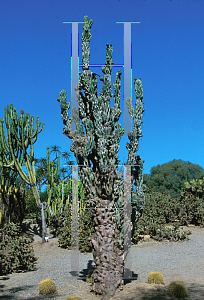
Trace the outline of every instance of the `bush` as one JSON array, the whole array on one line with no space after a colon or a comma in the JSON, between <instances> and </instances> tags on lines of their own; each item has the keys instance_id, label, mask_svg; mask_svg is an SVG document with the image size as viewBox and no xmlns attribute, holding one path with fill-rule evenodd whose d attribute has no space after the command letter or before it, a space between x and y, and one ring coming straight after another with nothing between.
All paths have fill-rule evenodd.
<instances>
[{"instance_id":1,"label":"bush","mask_svg":"<svg viewBox=\"0 0 204 300\"><path fill-rule=\"evenodd\" d=\"M177 218L176 213L179 213L180 209L180 205L178 199L173 201L172 200L168 192L163 193L154 192L149 188L147 194L146 192L145 206L141 216L134 226L134 229L132 239L132 243L137 244L141 239L141 235L150 235L150 237L158 241L163 241L161 240L167 239L173 241L186 240L190 239L186 236L192 233L190 231L186 231L180 232L179 224L173 224L174 223ZM167 224L172 224L174 228L172 229L166 227Z\"/></svg>"},{"instance_id":2,"label":"bush","mask_svg":"<svg viewBox=\"0 0 204 300\"><path fill-rule=\"evenodd\" d=\"M55 215L50 216L49 221L48 219L50 230L54 237L58 237L58 246L67 249L71 250L71 205L62 213L61 213L60 217L56 217ZM89 237L94 234L93 215L93 211L89 209L88 209L83 213L83 217L82 214L79 221L79 250L81 253L85 253L92 252L92 248L90 243L88 240Z\"/></svg>"},{"instance_id":3,"label":"bush","mask_svg":"<svg viewBox=\"0 0 204 300\"><path fill-rule=\"evenodd\" d=\"M34 257L33 245L30 245L34 240L32 235L24 234L23 235L22 230L19 224L9 223L4 226L0 231L0 271L0 276L9 274L15 272L23 272L37 270L35 265L38 258Z\"/></svg>"},{"instance_id":4,"label":"bush","mask_svg":"<svg viewBox=\"0 0 204 300\"><path fill-rule=\"evenodd\" d=\"M199 179L201 180L194 180L190 181L190 183L186 182L185 185L185 189L181 192L180 203L180 210L178 216L179 219L181 224L184 225L194 224L195 226L199 226L204 227L204 200L203 202L204 194L204 179Z\"/></svg>"}]
</instances>

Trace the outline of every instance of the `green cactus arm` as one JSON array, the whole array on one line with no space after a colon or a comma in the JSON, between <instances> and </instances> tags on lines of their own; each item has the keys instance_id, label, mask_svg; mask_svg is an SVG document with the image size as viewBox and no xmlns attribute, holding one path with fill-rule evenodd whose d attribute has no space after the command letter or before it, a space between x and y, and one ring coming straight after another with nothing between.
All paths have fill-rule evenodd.
<instances>
[{"instance_id":1,"label":"green cactus arm","mask_svg":"<svg viewBox=\"0 0 204 300\"><path fill-rule=\"evenodd\" d=\"M33 135L31 133L31 138L34 138L34 142L32 143L35 143L37 139L39 133L41 133L44 127L44 123L42 123L42 128L39 130L38 130L41 125L41 122L39 122L39 116L37 116L36 123L36 129Z\"/></svg>"},{"instance_id":2,"label":"green cactus arm","mask_svg":"<svg viewBox=\"0 0 204 300\"><path fill-rule=\"evenodd\" d=\"M89 20L88 16L84 16L83 32L82 35L82 49L83 47L82 54L82 59L83 67L82 65L83 70L88 70L89 68L90 49L89 45L91 37L90 29L93 23L93 20Z\"/></svg>"},{"instance_id":3,"label":"green cactus arm","mask_svg":"<svg viewBox=\"0 0 204 300\"><path fill-rule=\"evenodd\" d=\"M50 159L49 146L47 146L47 175L48 183L50 183L51 179L51 172L50 163Z\"/></svg>"},{"instance_id":4,"label":"green cactus arm","mask_svg":"<svg viewBox=\"0 0 204 300\"><path fill-rule=\"evenodd\" d=\"M1 156L4 162L4 164L2 161L2 167L9 167L13 169L14 160L9 161L9 158L8 160L7 156L9 153L9 146L5 136L4 124L4 120L2 117L0 127L0 148Z\"/></svg>"},{"instance_id":5,"label":"green cactus arm","mask_svg":"<svg viewBox=\"0 0 204 300\"><path fill-rule=\"evenodd\" d=\"M7 128L8 132L8 138L9 148L11 155L12 159L14 162L16 168L19 174L24 181L28 184L30 184L29 180L27 176L24 171L23 171L18 159L15 155L14 152L12 145L10 133L10 129L9 127Z\"/></svg>"},{"instance_id":6,"label":"green cactus arm","mask_svg":"<svg viewBox=\"0 0 204 300\"><path fill-rule=\"evenodd\" d=\"M59 95L59 99L58 97L57 101L60 102L61 114L63 121L64 126L65 124L65 128L63 130L63 134L71 138L75 135L74 134L72 130L71 123L73 121L73 117L69 118L68 109L69 111L70 106L70 102L68 102L66 101L67 97L66 91L64 90L62 90Z\"/></svg>"}]
</instances>

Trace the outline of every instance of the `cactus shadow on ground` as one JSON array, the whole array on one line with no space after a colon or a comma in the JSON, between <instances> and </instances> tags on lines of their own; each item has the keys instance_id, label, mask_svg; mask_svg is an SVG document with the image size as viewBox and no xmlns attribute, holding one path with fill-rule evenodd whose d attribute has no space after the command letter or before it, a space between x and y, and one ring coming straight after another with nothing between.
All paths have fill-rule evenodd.
<instances>
[{"instance_id":1,"label":"cactus shadow on ground","mask_svg":"<svg viewBox=\"0 0 204 300\"><path fill-rule=\"evenodd\" d=\"M89 260L87 264L87 268L86 269L82 269L79 273L79 275L77 279L78 280L83 280L85 282L88 277L89 271L93 270L95 269L94 262L93 260ZM130 279L124 279L124 285L125 285L132 282L133 281L137 280L138 276L138 274L135 274L132 270L132 278ZM72 276L76 276L77 278L77 275L75 271L71 271L70 273ZM128 271L130 270L128 269L127 269Z\"/></svg>"}]
</instances>

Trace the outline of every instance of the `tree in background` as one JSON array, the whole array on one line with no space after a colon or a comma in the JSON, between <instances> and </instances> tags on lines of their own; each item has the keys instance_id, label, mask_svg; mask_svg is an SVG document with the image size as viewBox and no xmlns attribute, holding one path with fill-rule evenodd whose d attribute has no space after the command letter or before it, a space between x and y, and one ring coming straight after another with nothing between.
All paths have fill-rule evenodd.
<instances>
[{"instance_id":1,"label":"tree in background","mask_svg":"<svg viewBox=\"0 0 204 300\"><path fill-rule=\"evenodd\" d=\"M203 175L204 169L200 166L196 164L189 162L182 161L181 159L177 160L173 159L175 160L170 161L170 162L159 165L152 167L150 175L144 173L144 183L148 186L146 187L151 187L153 191L164 193L164 192L169 191L172 199L180 196L182 188L185 187L185 182L189 182L191 180Z\"/></svg>"},{"instance_id":2,"label":"tree in background","mask_svg":"<svg viewBox=\"0 0 204 300\"><path fill-rule=\"evenodd\" d=\"M119 144L123 131L120 123L115 124L121 115L120 102L121 70L117 72L115 82L113 84L115 93L114 98L115 103L114 108L110 107L110 103L112 95L111 90L112 52L112 45L106 44L106 59L105 66L101 69L105 76L100 78L103 83L103 90L100 91L101 97L97 97L97 75L93 73L89 70L89 65L90 49L89 44L91 36L90 29L93 22L85 15L84 20L82 38L82 51L83 71L80 75L79 83L75 88L79 105L79 111L73 106L72 111L73 117L69 119L68 110L70 107L70 103L66 101L66 92L62 90L58 99L60 103L62 120L65 126L63 134L72 139L72 144L70 149L75 155L80 170L79 175L83 185L86 201L86 208L93 209L94 213L95 231L94 235L89 238L93 251L94 262L96 266L92 276L94 280L92 289L95 293L104 294L106 298L113 295L123 288L124 282L122 278L124 270L124 263L131 245L131 241L127 235L131 227L131 223L124 214L123 207L126 205L125 209L132 204L134 217L137 221L144 206L145 198L143 188L143 160L136 154L139 148L139 139L142 135L141 125L144 108L143 107L143 93L142 84L140 79L135 79L135 94L137 98L135 112L131 102L131 98L127 97L126 102L129 113L134 120L133 131L129 131L128 135L130 142L125 145L129 152L126 165L133 166L133 181L136 188L136 193L131 197L129 186L125 183L127 190L124 192L123 172L117 173ZM72 132L71 123L74 118L76 125L76 130ZM131 176L131 172L125 176L130 180ZM85 135L82 123L87 131ZM123 253L124 245L128 247ZM124 205L124 197L128 203ZM91 168L91 161L93 165L93 171Z\"/></svg>"}]
</instances>

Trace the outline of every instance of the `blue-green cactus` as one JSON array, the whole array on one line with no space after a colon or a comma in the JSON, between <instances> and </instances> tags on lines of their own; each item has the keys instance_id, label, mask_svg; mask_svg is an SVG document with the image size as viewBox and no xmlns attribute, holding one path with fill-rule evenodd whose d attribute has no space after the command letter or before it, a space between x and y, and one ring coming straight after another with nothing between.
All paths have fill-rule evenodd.
<instances>
[{"instance_id":1,"label":"blue-green cactus","mask_svg":"<svg viewBox=\"0 0 204 300\"><path fill-rule=\"evenodd\" d=\"M90 72L89 67L90 49L89 44L91 36L90 29L94 22L85 15L82 38L82 52L83 72L79 74L79 82L75 89L79 106L78 112L74 106L72 109L73 118L69 118L68 111L70 107L70 103L66 101L66 92L62 89L57 100L60 102L62 120L64 125L63 134L73 140L70 149L74 153L80 169L79 175L84 189L86 207L90 209L95 209L95 234L89 239L93 249L93 256L96 267L92 276L94 280L93 291L101 294L114 295L115 291L123 285L122 279L124 263L129 249L123 254L123 248L130 225L127 221L127 215L123 216L124 196L131 203L131 196L128 188L128 194L124 193L124 189L123 172L117 173L117 168L119 164L118 155L120 138L125 133L120 123L116 123L121 116L120 103L121 71L117 72L113 85L115 94L112 96L111 89L112 55L113 52L112 45L106 44L106 59L105 64L102 70L104 77L99 77L103 84L103 88L100 92L100 96L97 95L97 74ZM143 169L143 160L136 154L139 148L139 138L142 136L141 125L142 114L144 110L142 101L143 95L142 84L140 79L136 79L135 86L135 92L137 100L135 112L131 103L131 99L127 97L126 102L129 113L134 121L133 131L129 131L128 135L130 142L125 145L129 152L126 165L134 165L132 173L132 177L136 186L136 192L132 197L132 202L134 218L137 219L143 208L145 199L142 173ZM76 124L76 130L72 131L71 124L73 119ZM110 107L111 97L113 96L114 102L114 108ZM80 120L84 126L86 134L83 129ZM91 161L94 167L91 170Z\"/></svg>"}]
</instances>

